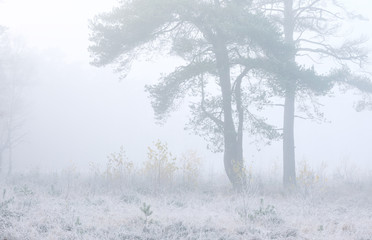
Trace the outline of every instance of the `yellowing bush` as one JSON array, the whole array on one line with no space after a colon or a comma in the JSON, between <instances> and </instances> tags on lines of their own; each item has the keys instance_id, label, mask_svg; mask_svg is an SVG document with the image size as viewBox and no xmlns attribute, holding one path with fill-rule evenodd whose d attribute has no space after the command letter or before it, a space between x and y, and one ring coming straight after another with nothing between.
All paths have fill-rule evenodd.
<instances>
[{"instance_id":1,"label":"yellowing bush","mask_svg":"<svg viewBox=\"0 0 372 240\"><path fill-rule=\"evenodd\" d=\"M105 177L109 180L117 180L121 181L125 180L128 181L133 171L134 166L133 162L129 161L124 150L123 146L121 146L119 152L117 153L111 153L107 158L107 160L106 169L104 173Z\"/></svg>"},{"instance_id":2,"label":"yellowing bush","mask_svg":"<svg viewBox=\"0 0 372 240\"><path fill-rule=\"evenodd\" d=\"M200 168L201 158L196 151L190 150L187 151L181 155L180 160L180 171L181 169L183 183L190 186L193 185L195 186L197 184L199 176L200 176Z\"/></svg>"},{"instance_id":3,"label":"yellowing bush","mask_svg":"<svg viewBox=\"0 0 372 240\"><path fill-rule=\"evenodd\" d=\"M159 140L154 143L154 148L148 147L148 152L147 154L148 158L145 164L144 172L149 176L152 181L159 186L160 185L171 185L173 182L174 175L177 169L176 164L176 158L169 152L167 144L162 142Z\"/></svg>"}]
</instances>

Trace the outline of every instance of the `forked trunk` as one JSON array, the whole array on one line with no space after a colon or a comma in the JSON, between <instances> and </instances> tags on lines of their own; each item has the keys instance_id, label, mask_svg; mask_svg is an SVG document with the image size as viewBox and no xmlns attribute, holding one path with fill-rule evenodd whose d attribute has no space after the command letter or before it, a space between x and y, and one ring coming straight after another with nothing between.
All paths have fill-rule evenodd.
<instances>
[{"instance_id":1,"label":"forked trunk","mask_svg":"<svg viewBox=\"0 0 372 240\"><path fill-rule=\"evenodd\" d=\"M231 78L230 71L230 65L227 51L225 43L219 38L217 38L214 45L216 56L217 67L220 80L220 85L222 94L224 122L223 123L224 145L224 166L227 175L235 190L240 190L244 184L246 178L245 176L242 147L242 137L239 130L239 134L238 135L233 121L232 98Z\"/></svg>"}]
</instances>

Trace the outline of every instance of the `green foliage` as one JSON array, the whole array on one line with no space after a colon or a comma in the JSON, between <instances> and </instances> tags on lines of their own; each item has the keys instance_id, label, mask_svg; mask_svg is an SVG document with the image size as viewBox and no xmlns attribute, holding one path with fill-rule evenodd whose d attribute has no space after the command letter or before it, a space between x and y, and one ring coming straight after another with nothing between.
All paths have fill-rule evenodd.
<instances>
[{"instance_id":1,"label":"green foliage","mask_svg":"<svg viewBox=\"0 0 372 240\"><path fill-rule=\"evenodd\" d=\"M327 74L321 74L312 67L299 65L296 61L296 57L314 55L332 57L343 64L347 61L365 61L365 55L354 42L345 43L338 49L325 42L327 34L332 34L333 22L328 29L327 17L333 20L335 16L329 11L325 11L320 1L314 2L316 8L305 6L312 1L304 1L305 7L302 8L302 1L295 1L300 10L285 11L285 6L292 1L275 1L274 6L279 9L280 15L275 11L264 12L272 8L267 1L208 1L186 0L135 0L120 2L119 6L108 13L97 16L91 23L91 43L90 49L94 65L101 66L114 63L120 72L125 74L133 60L143 56L147 57L158 50L168 50L185 61L184 65L177 68L171 73L161 78L157 84L147 86L158 121L163 121L177 108L184 98L191 95L193 99L190 121L188 127L208 141L210 150L232 152L236 145L242 145L243 129L253 135L258 135L269 142L281 137L278 128L267 123L267 119L257 116L252 107L262 110L271 98L287 96L287 100L305 99L303 106L305 113L312 117L307 102L315 103L313 96L327 94L333 85L334 79L340 77L332 71ZM159 185L172 180L176 168L170 157L159 156L162 147L156 146L156 151L149 148L148 161L144 169L152 175L152 179ZM235 184L234 172L238 174L244 172L227 166L228 178ZM261 80L265 80L264 88L256 94L253 85L261 85ZM243 159L225 159L231 165L233 160L239 162ZM309 40L304 32L316 35ZM320 111L315 107L314 112L321 118ZM233 157L226 153L225 158Z\"/></svg>"},{"instance_id":2,"label":"green foliage","mask_svg":"<svg viewBox=\"0 0 372 240\"><path fill-rule=\"evenodd\" d=\"M147 154L148 158L145 163L144 172L149 176L153 183L159 186L164 185L168 185L172 184L175 173L177 169L176 164L176 159L171 153L168 149L167 143L163 143L159 140L154 143L154 148L148 147L148 152Z\"/></svg>"},{"instance_id":3,"label":"green foliage","mask_svg":"<svg viewBox=\"0 0 372 240\"><path fill-rule=\"evenodd\" d=\"M255 210L250 214L248 216L251 221L255 221L259 219L265 218L272 222L277 224L282 222L282 220L278 217L274 206L269 204L267 205L264 204L264 200L262 197L260 200L260 204L259 208Z\"/></svg>"},{"instance_id":4,"label":"green foliage","mask_svg":"<svg viewBox=\"0 0 372 240\"><path fill-rule=\"evenodd\" d=\"M191 116L187 124L186 129L191 130L197 135L203 138L207 141L207 148L213 152L223 152L224 142L223 127L219 124L218 124L208 116L208 113L215 112L220 113L212 115L217 119L222 122L223 115L222 117L223 110L222 105L223 105L221 96L212 96L206 95L202 105L198 102L190 104Z\"/></svg>"},{"instance_id":5,"label":"green foliage","mask_svg":"<svg viewBox=\"0 0 372 240\"><path fill-rule=\"evenodd\" d=\"M93 59L92 63L98 66L109 64L116 61L120 62L118 69L123 70L124 65L129 64L136 55L142 46L153 41L155 36L159 35L161 27L171 18L169 9L174 1L166 0L154 0L150 1L144 0L135 0L137 1L122 2L122 5L113 9L111 13L98 15L90 24L90 27L93 31L89 39L96 44L90 46L89 50L92 54ZM122 56L123 53L128 56Z\"/></svg>"},{"instance_id":6,"label":"green foliage","mask_svg":"<svg viewBox=\"0 0 372 240\"><path fill-rule=\"evenodd\" d=\"M151 209L151 205L147 204L144 201L143 204L140 208L141 211L144 215L143 222L144 220L144 226L143 230L144 232L148 232L148 225L152 223L152 221L153 220L149 219L153 212Z\"/></svg>"},{"instance_id":7,"label":"green foliage","mask_svg":"<svg viewBox=\"0 0 372 240\"><path fill-rule=\"evenodd\" d=\"M151 206L152 205L146 204L144 201L143 204L140 208L141 211L144 215L146 219L147 222L147 218L151 216L153 212L152 213Z\"/></svg>"},{"instance_id":8,"label":"green foliage","mask_svg":"<svg viewBox=\"0 0 372 240\"><path fill-rule=\"evenodd\" d=\"M152 104L157 120L161 120L166 119L170 112L177 108L178 104L189 93L195 93L199 88L199 84L198 77L199 75L215 71L215 61L206 61L204 62L193 62L187 65L178 67L175 70L175 71L165 76L160 79L159 83L152 85L146 86L146 89L150 94L152 98Z\"/></svg>"},{"instance_id":9,"label":"green foliage","mask_svg":"<svg viewBox=\"0 0 372 240\"><path fill-rule=\"evenodd\" d=\"M176 108L183 98L189 94L203 97L202 105L198 103L192 106L193 116L188 127L211 143L209 147L215 151L221 151L223 146L223 127L221 114L225 111L220 90L220 76L217 68L216 53L226 46L232 66L224 66L238 71L242 65L238 60L250 58L256 54L260 56L264 53L271 57L260 59L264 62L272 58L271 66L278 63L277 59L285 58L289 51L287 46L283 43L279 29L263 15L250 9L250 1L227 1L221 4L211 1L181 0L136 0L129 2L124 2L110 13L98 15L91 23L92 34L90 39L92 43L90 50L92 54L93 61L96 65L117 64L120 72L125 66L130 66L130 62L142 53L149 55L148 50L154 51L157 47L170 46L172 53L186 60L186 65L177 68L173 72L159 80L158 84L147 86L147 89L150 93L157 120L164 120ZM252 121L256 121L252 128L265 127L265 131L272 140L274 132L260 120L257 123L256 118L245 118L248 127ZM226 44L221 49L217 49L217 38ZM243 103L245 109L251 101L248 97ZM216 96L208 95L207 91L217 92L213 89L218 89ZM200 76L205 76L205 83L200 82ZM237 76L231 76L231 82ZM205 95L203 90L205 84ZM248 68L252 68L251 64Z\"/></svg>"},{"instance_id":10,"label":"green foliage","mask_svg":"<svg viewBox=\"0 0 372 240\"><path fill-rule=\"evenodd\" d=\"M254 210L252 214L249 215L252 221L253 220L259 217L271 215L275 215L276 214L275 209L276 208L272 205L264 205L264 200L262 197L260 200L260 205L258 209Z\"/></svg>"},{"instance_id":11,"label":"green foliage","mask_svg":"<svg viewBox=\"0 0 372 240\"><path fill-rule=\"evenodd\" d=\"M262 198L261 197L259 207L256 209L251 210L247 207L249 206L244 205L243 208L238 209L238 213L241 218L245 221L249 221L248 220L253 222L265 220L265 221L269 221L273 223L278 224L282 222L282 221L283 220L278 217L274 206L269 204L267 205L264 204L264 199Z\"/></svg>"}]
</instances>

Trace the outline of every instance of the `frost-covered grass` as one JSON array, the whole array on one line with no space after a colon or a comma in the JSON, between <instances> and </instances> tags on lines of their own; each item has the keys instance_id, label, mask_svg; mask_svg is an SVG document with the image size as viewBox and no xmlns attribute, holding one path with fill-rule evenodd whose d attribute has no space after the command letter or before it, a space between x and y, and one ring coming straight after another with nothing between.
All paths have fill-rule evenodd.
<instances>
[{"instance_id":1,"label":"frost-covered grass","mask_svg":"<svg viewBox=\"0 0 372 240\"><path fill-rule=\"evenodd\" d=\"M268 180L253 181L244 193L234 193L226 182L218 181L200 183L198 187L186 188L176 184L162 188L155 188L142 182L132 182L132 186L112 181L67 175L42 176L38 175L14 176L0 181L0 239L12 240L41 239L189 239L350 239L363 240L372 239L372 182L366 180L362 182L330 181L326 183L307 182L306 188L300 185L299 189L289 192L282 189L279 182Z\"/></svg>"}]
</instances>

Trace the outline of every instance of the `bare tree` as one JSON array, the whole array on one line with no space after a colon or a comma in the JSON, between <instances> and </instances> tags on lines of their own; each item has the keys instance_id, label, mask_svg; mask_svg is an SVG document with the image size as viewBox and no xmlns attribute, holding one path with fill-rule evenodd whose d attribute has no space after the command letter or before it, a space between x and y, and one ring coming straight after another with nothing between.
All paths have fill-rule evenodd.
<instances>
[{"instance_id":1,"label":"bare tree","mask_svg":"<svg viewBox=\"0 0 372 240\"><path fill-rule=\"evenodd\" d=\"M23 127L25 117L24 113L24 109L22 109L22 94L24 81L27 77L25 72L29 73L30 65L24 61L27 60L23 57L24 49L16 40L11 41L5 31L1 34L0 45L1 56L0 63L0 71L1 79L0 84L1 88L0 93L1 104L0 105L0 172L3 172L3 159L5 155L9 158L7 162L8 168L7 173L11 174L13 166L13 149L20 143L24 136Z\"/></svg>"}]
</instances>

